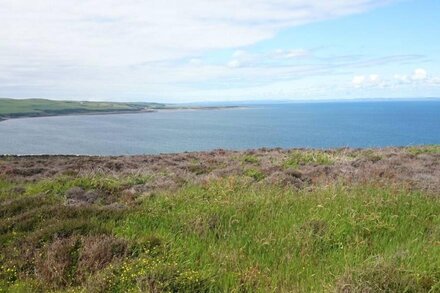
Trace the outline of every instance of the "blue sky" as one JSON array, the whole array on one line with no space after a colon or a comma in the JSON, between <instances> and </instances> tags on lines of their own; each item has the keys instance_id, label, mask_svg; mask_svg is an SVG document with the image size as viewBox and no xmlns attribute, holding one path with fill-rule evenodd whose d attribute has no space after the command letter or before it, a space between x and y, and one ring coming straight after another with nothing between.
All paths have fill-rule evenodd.
<instances>
[{"instance_id":1,"label":"blue sky","mask_svg":"<svg viewBox=\"0 0 440 293\"><path fill-rule=\"evenodd\" d=\"M0 96L17 98L36 97L58 99L173 102L260 100L297 100L440 97L440 1L432 0L330 0L326 1L308 0L228 0L216 1L188 0L170 1L62 0L54 2L49 0L0 0Z\"/></svg>"}]
</instances>

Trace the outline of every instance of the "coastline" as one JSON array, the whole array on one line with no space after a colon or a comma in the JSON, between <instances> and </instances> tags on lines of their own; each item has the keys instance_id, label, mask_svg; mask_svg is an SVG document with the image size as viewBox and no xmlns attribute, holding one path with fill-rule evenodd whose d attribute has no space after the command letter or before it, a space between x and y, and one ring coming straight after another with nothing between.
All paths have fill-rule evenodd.
<instances>
[{"instance_id":1,"label":"coastline","mask_svg":"<svg viewBox=\"0 0 440 293\"><path fill-rule=\"evenodd\" d=\"M46 113L41 115L27 115L12 117L0 117L0 122L8 120L18 119L35 118L55 117L64 116L73 116L94 115L92 116L98 115L102 115L123 114L131 114L146 113L157 112L157 110L129 110L125 111L111 111L107 112L105 111L101 112L99 111L83 112L79 112L53 114Z\"/></svg>"},{"instance_id":2,"label":"coastline","mask_svg":"<svg viewBox=\"0 0 440 293\"><path fill-rule=\"evenodd\" d=\"M131 114L150 113L166 111L188 111L211 110L239 109L248 108L244 106L215 106L211 107L187 107L165 108L134 110L106 111L94 111L63 113L42 113L41 114L34 113L19 115L14 117L8 116L0 116L0 123L4 121L15 119L34 118L56 117L63 116L68 116L97 115L104 115L127 114Z\"/></svg>"}]
</instances>

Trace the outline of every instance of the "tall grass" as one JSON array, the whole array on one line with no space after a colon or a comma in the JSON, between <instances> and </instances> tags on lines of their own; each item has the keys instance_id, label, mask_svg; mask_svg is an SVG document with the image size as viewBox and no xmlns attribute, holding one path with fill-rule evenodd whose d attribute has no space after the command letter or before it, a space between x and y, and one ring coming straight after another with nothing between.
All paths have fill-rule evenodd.
<instances>
[{"instance_id":1,"label":"tall grass","mask_svg":"<svg viewBox=\"0 0 440 293\"><path fill-rule=\"evenodd\" d=\"M81 176L77 177L61 176L55 178L42 180L34 184L28 185L26 192L28 194L48 194L61 196L65 194L67 190L73 187L80 187L86 189L95 189L111 193L117 192L134 185L147 183L151 178L150 176L142 175L118 176L90 175L92 176Z\"/></svg>"},{"instance_id":2,"label":"tall grass","mask_svg":"<svg viewBox=\"0 0 440 293\"><path fill-rule=\"evenodd\" d=\"M165 241L174 261L185 264L192 269L209 273L215 281L211 288L215 291L245 290L266 292L271 291L291 291L308 292L332 289L348 275L357 270L375 270L378 259L397 272L385 282L396 282L391 278L410 278L416 289L423 281L429 287L439 283L440 251L438 244L440 237L440 207L437 199L427 198L420 194L371 186L347 187L335 186L318 189L312 192L304 191L298 192L271 186L252 188L231 177L230 179L205 186L189 186L174 194L165 193L144 202L141 211L130 216L123 225L117 228L117 235L134 239L147 235L154 235ZM353 283L362 281L355 278ZM371 284L379 280L371 279Z\"/></svg>"},{"instance_id":3,"label":"tall grass","mask_svg":"<svg viewBox=\"0 0 440 293\"><path fill-rule=\"evenodd\" d=\"M85 292L127 292L132 291L169 292L380 292L437 292L440 288L440 209L439 198L426 196L422 193L389 187L370 185L349 186L343 185L324 186L298 190L252 182L240 176L187 185L176 191L164 190L138 201L139 205L121 210L95 205L80 207L65 206L62 195L69 187L98 188L117 192L139 179L89 178L64 178L28 183L25 193L18 198L1 201L0 218L0 291L16 290L41 291L52 289L64 290L75 289ZM12 183L4 181L1 185L0 193L10 189ZM62 268L62 274L46 268L52 265ZM99 245L103 238L108 245ZM30 258L24 251L33 251ZM68 257L62 251L69 251Z\"/></svg>"}]
</instances>

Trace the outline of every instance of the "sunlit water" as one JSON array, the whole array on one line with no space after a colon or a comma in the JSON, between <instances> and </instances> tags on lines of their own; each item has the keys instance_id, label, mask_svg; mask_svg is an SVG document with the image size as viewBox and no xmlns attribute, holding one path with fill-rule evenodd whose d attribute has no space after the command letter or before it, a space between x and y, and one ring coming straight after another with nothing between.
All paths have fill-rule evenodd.
<instances>
[{"instance_id":1,"label":"sunlit water","mask_svg":"<svg viewBox=\"0 0 440 293\"><path fill-rule=\"evenodd\" d=\"M167 111L151 113L85 116L65 116L41 118L11 119L0 123L0 153L7 154L84 154L107 155L147 154L220 149L243 149L265 147L305 147L324 148L348 146L355 147L401 146L440 143L440 101L425 102L365 102L258 105L243 109L206 110L192 111Z\"/></svg>"}]
</instances>

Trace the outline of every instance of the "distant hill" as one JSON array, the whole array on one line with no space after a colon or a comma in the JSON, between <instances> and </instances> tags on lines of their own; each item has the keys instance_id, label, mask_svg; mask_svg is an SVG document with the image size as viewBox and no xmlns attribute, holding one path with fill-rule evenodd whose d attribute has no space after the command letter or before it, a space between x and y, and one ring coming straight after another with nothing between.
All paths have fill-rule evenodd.
<instances>
[{"instance_id":1,"label":"distant hill","mask_svg":"<svg viewBox=\"0 0 440 293\"><path fill-rule=\"evenodd\" d=\"M0 98L0 119L30 117L54 116L59 115L77 114L112 113L117 113L151 111L155 109L162 109L167 108L167 105L158 103L130 103L108 102L71 101L59 101L43 99L10 99Z\"/></svg>"}]
</instances>

